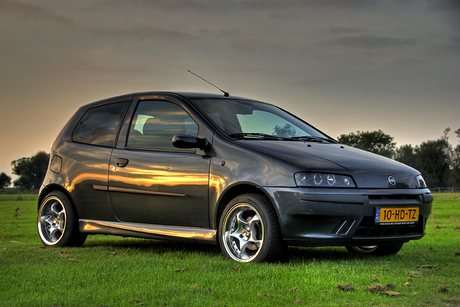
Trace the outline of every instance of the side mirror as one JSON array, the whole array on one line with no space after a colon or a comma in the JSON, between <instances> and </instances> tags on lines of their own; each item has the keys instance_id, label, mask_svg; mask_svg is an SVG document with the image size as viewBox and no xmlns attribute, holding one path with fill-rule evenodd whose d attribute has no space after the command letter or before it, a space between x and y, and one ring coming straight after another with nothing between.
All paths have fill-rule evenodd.
<instances>
[{"instance_id":1,"label":"side mirror","mask_svg":"<svg viewBox=\"0 0 460 307\"><path fill-rule=\"evenodd\" d=\"M210 149L211 145L206 138L200 138L187 135L175 135L172 139L172 143L174 147L186 149L187 148L198 148L205 151Z\"/></svg>"}]
</instances>

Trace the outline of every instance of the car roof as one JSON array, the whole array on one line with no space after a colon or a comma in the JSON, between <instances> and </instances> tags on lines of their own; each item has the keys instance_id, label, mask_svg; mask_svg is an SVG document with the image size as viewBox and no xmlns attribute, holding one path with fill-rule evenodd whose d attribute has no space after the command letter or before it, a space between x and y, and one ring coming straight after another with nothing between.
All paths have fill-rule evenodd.
<instances>
[{"instance_id":1,"label":"car roof","mask_svg":"<svg viewBox=\"0 0 460 307\"><path fill-rule=\"evenodd\" d=\"M242 97L232 96L225 96L222 94L215 94L196 92L182 92L160 91L149 91L145 92L138 92L117 96L112 97L100 100L87 104L81 107L84 108L89 108L106 104L125 101L132 100L136 96L159 96L163 95L180 96L187 99L196 99L200 98L217 99L238 99L252 101L258 101L256 100Z\"/></svg>"},{"instance_id":2,"label":"car roof","mask_svg":"<svg viewBox=\"0 0 460 307\"><path fill-rule=\"evenodd\" d=\"M204 98L210 98L217 99L215 98L228 99L241 99L255 101L254 99L244 98L246 97L228 96L224 96L224 94L216 94L197 92L172 92L166 91L162 92L158 92L154 91L156 92L147 92L135 93L135 95L153 95L163 93L161 94L166 94L179 95L183 97L191 99Z\"/></svg>"}]
</instances>

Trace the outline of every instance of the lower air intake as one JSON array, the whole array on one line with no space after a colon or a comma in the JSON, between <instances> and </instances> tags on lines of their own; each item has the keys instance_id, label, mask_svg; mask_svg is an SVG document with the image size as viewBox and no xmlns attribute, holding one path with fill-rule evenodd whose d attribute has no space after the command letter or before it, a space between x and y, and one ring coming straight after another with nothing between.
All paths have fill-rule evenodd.
<instances>
[{"instance_id":1,"label":"lower air intake","mask_svg":"<svg viewBox=\"0 0 460 307\"><path fill-rule=\"evenodd\" d=\"M344 219L339 222L332 232L332 234L337 235L347 235L355 223L357 221L353 219L348 220Z\"/></svg>"}]
</instances>

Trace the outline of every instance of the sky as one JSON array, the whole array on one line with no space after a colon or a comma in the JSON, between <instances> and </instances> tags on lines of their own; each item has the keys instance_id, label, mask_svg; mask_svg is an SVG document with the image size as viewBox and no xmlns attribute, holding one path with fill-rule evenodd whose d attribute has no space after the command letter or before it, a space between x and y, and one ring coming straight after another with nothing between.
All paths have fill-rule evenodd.
<instances>
[{"instance_id":1,"label":"sky","mask_svg":"<svg viewBox=\"0 0 460 307\"><path fill-rule=\"evenodd\" d=\"M449 139L454 146L459 143L453 132L460 127L460 0L228 0L80 0L76 1L46 0L0 0L0 171L12 176L11 161L24 157L31 157L39 151L50 152L50 146L61 129L81 105L114 96L142 91L185 91L219 93L216 89L186 71L191 70L233 95L273 103L297 115L333 138L353 132L382 130L393 137L398 147L406 144L419 145L423 142L440 138L446 127L452 128Z\"/></svg>"}]
</instances>

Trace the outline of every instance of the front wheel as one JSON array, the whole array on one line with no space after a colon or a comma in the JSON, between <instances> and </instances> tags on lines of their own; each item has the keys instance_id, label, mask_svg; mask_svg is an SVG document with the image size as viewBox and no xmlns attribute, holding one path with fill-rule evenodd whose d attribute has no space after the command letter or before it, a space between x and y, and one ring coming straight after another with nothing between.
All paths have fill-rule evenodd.
<instances>
[{"instance_id":1,"label":"front wheel","mask_svg":"<svg viewBox=\"0 0 460 307\"><path fill-rule=\"evenodd\" d=\"M357 254L371 254L381 256L389 255L393 255L399 252L401 249L404 243L399 243L395 244L380 245L360 246L346 246L346 248L350 253Z\"/></svg>"},{"instance_id":2,"label":"front wheel","mask_svg":"<svg viewBox=\"0 0 460 307\"><path fill-rule=\"evenodd\" d=\"M221 217L219 225L219 243L222 250L225 255L234 260L240 262L254 262L275 261L280 258L285 248L277 218L275 211L266 197L256 194L245 194L235 198L228 203Z\"/></svg>"},{"instance_id":3,"label":"front wheel","mask_svg":"<svg viewBox=\"0 0 460 307\"><path fill-rule=\"evenodd\" d=\"M73 208L67 196L57 190L48 194L41 203L38 212L38 231L41 240L45 246L53 246L57 247L70 246L81 246L86 239L87 235L79 232L77 219Z\"/></svg>"}]
</instances>

